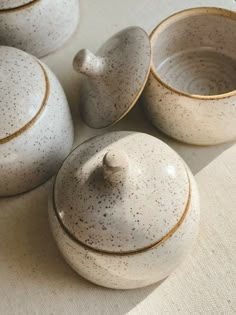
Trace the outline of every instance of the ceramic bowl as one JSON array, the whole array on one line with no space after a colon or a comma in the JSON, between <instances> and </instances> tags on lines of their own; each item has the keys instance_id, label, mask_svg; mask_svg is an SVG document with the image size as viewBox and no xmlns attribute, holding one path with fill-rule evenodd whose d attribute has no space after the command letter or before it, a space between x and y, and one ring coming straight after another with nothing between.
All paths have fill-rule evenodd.
<instances>
[{"instance_id":1,"label":"ceramic bowl","mask_svg":"<svg viewBox=\"0 0 236 315\"><path fill-rule=\"evenodd\" d=\"M73 128L71 115L64 92L60 84L54 75L45 64L28 54L15 48L10 47L0 46L0 109L1 113L0 120L0 196L8 196L18 194L29 190L39 185L44 182L56 172L64 159L69 153L71 149L73 141Z\"/></svg>"},{"instance_id":2,"label":"ceramic bowl","mask_svg":"<svg viewBox=\"0 0 236 315\"><path fill-rule=\"evenodd\" d=\"M201 145L211 145L231 141L236 138L236 57L236 13L227 10L216 8L194 8L174 14L158 25L151 35L151 42L153 55L150 75L144 91L145 109L150 119L155 126L170 136L186 143Z\"/></svg>"},{"instance_id":3,"label":"ceramic bowl","mask_svg":"<svg viewBox=\"0 0 236 315\"><path fill-rule=\"evenodd\" d=\"M60 251L71 267L83 277L101 286L118 289L128 289L146 286L164 279L180 264L190 250L198 234L199 218L199 198L196 183L190 171L184 162L174 151L161 141L146 134L131 132L113 132L88 140L76 148L65 161L58 173L55 181L52 195L49 202L49 214L52 231Z\"/></svg>"},{"instance_id":4,"label":"ceramic bowl","mask_svg":"<svg viewBox=\"0 0 236 315\"><path fill-rule=\"evenodd\" d=\"M55 50L65 43L75 30L78 22L79 14L79 0L55 0L51 1L47 0L3 0L0 4L0 44L3 45L12 46L28 52L38 57L44 56Z\"/></svg>"}]
</instances>

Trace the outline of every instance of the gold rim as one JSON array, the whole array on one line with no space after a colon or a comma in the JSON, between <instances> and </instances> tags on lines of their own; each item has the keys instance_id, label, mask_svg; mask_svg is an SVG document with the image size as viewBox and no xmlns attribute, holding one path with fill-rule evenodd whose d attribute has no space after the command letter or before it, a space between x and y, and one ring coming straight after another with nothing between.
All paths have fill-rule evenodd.
<instances>
[{"instance_id":1,"label":"gold rim","mask_svg":"<svg viewBox=\"0 0 236 315\"><path fill-rule=\"evenodd\" d=\"M201 7L199 8L194 8L181 11L174 14L167 18L163 21L154 29L150 35L151 47L153 48L156 36L164 30L175 22L180 20L185 17L187 17L198 14L210 14L217 15L229 18L236 21L236 12L220 8L210 7ZM161 79L156 70L154 63L152 58L151 67L150 71L153 75L160 83L173 92L178 94L184 96L197 99L209 100L213 100L227 98L236 95L236 90L222 94L205 96L204 95L192 94L176 89L166 83Z\"/></svg>"},{"instance_id":2,"label":"gold rim","mask_svg":"<svg viewBox=\"0 0 236 315\"><path fill-rule=\"evenodd\" d=\"M8 8L6 9L2 9L0 10L0 14L14 12L29 8L36 4L37 3L41 1L42 0L31 0L31 2L21 5L17 7Z\"/></svg>"},{"instance_id":3,"label":"gold rim","mask_svg":"<svg viewBox=\"0 0 236 315\"><path fill-rule=\"evenodd\" d=\"M46 105L49 94L50 88L49 80L46 72L43 66L37 61L43 72L45 80L45 94L41 105L37 113L36 114L28 123L18 130L10 135L4 138L0 139L0 144L3 144L8 142L15 138L26 131L28 129L34 124L40 115L43 111Z\"/></svg>"},{"instance_id":4,"label":"gold rim","mask_svg":"<svg viewBox=\"0 0 236 315\"><path fill-rule=\"evenodd\" d=\"M188 183L188 192L187 201L182 215L177 223L160 239L156 242L154 243L137 250L120 252L116 252L101 250L92 247L86 244L85 244L76 238L67 228L62 221L58 213L55 200L55 189L58 173L59 175L60 170L63 166L68 157L67 157L61 166L56 176L53 186L52 199L52 203L53 211L59 224L63 230L70 239L78 244L83 247L98 253L105 254L113 255L116 256L133 255L141 253L156 248L161 245L165 242L172 237L172 236L178 229L181 226L185 219L189 210L191 198L191 189L190 180L188 172L185 166L185 170L187 175ZM71 152L71 153L76 150L78 146ZM90 140L86 140L85 142L89 141Z\"/></svg>"}]
</instances>

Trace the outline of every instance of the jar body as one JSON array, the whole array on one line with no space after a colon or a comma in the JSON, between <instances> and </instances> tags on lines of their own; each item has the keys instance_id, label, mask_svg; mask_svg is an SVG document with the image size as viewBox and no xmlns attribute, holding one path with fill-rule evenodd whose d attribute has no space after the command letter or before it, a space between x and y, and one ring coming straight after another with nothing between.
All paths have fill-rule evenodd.
<instances>
[{"instance_id":1,"label":"jar body","mask_svg":"<svg viewBox=\"0 0 236 315\"><path fill-rule=\"evenodd\" d=\"M25 192L38 186L50 178L58 169L65 158L69 153L72 147L73 141L73 124L70 111L65 94L59 82L52 72L43 63L42 65L48 77L49 88L48 95L44 109L34 123L23 132L7 142L0 145L0 196L10 196Z\"/></svg>"},{"instance_id":2,"label":"jar body","mask_svg":"<svg viewBox=\"0 0 236 315\"><path fill-rule=\"evenodd\" d=\"M170 89L155 78L155 76L151 72L146 86L143 93L144 109L153 125L168 135L180 141L191 144L202 145L214 145L235 140L236 138L236 110L235 106L236 102L236 94L225 98L207 99L199 99L182 95Z\"/></svg>"},{"instance_id":3,"label":"jar body","mask_svg":"<svg viewBox=\"0 0 236 315\"><path fill-rule=\"evenodd\" d=\"M0 42L1 45L12 46L28 52L38 57L42 57L55 50L65 43L75 30L78 23L79 15L79 4L78 0L52 0L41 0L39 1L34 1L30 4L14 9L0 11L0 29L1 27Z\"/></svg>"},{"instance_id":4,"label":"jar body","mask_svg":"<svg viewBox=\"0 0 236 315\"><path fill-rule=\"evenodd\" d=\"M82 276L90 281L102 286L117 289L129 289L142 287L153 284L165 278L180 264L191 248L198 234L199 218L199 206L198 191L193 176L189 173L191 185L191 197L188 210L185 218L182 223L172 236L171 236L164 242L158 246L144 251L133 254L121 255L106 254L101 252L94 251L80 244L71 238L62 227L57 218L51 200L49 204L49 215L52 231L58 247L65 259L74 270Z\"/></svg>"}]
</instances>

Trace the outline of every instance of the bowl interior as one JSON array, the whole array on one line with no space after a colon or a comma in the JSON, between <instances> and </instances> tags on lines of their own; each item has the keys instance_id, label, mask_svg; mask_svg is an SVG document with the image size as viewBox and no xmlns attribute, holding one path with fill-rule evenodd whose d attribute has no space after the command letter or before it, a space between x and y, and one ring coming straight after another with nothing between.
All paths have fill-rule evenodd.
<instances>
[{"instance_id":1,"label":"bowl interior","mask_svg":"<svg viewBox=\"0 0 236 315\"><path fill-rule=\"evenodd\" d=\"M212 8L196 8L198 9L187 10L179 13L162 22L152 33L151 40L153 52L152 69L158 77L161 80L173 88L184 93L202 96L222 95L236 90L236 13L222 9Z\"/></svg>"}]
</instances>

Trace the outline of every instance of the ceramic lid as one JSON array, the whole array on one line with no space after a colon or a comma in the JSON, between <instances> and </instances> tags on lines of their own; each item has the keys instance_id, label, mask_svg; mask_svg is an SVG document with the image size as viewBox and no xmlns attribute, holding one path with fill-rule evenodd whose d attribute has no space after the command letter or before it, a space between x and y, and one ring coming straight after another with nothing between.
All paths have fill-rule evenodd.
<instances>
[{"instance_id":1,"label":"ceramic lid","mask_svg":"<svg viewBox=\"0 0 236 315\"><path fill-rule=\"evenodd\" d=\"M190 196L189 177L181 158L168 146L161 141L147 134L130 132L113 132L94 138L77 147L70 155L64 163L57 176L54 188L54 206L59 222L67 233L77 241L96 250L113 253L123 253L134 252L145 249L160 243L172 235L179 225L187 210Z\"/></svg>"},{"instance_id":2,"label":"ceramic lid","mask_svg":"<svg viewBox=\"0 0 236 315\"><path fill-rule=\"evenodd\" d=\"M0 10L6 10L20 7L21 6L28 4L32 2L37 1L38 0L1 0L0 5Z\"/></svg>"},{"instance_id":3,"label":"ceramic lid","mask_svg":"<svg viewBox=\"0 0 236 315\"><path fill-rule=\"evenodd\" d=\"M84 98L81 104L81 114L85 122L90 126L94 128L101 128L106 127L120 120L124 115L128 113L137 100L143 90L149 74L151 59L151 47L149 38L146 32L139 27L129 27L116 34L107 41L98 51L96 55L85 49L80 51L76 56L74 60L74 68L79 72L85 74L88 78L84 93Z\"/></svg>"},{"instance_id":4,"label":"ceramic lid","mask_svg":"<svg viewBox=\"0 0 236 315\"><path fill-rule=\"evenodd\" d=\"M47 92L47 84L46 75L42 67L34 57L20 50L10 47L0 46L0 110L1 114L0 119L0 143L5 141L24 130L27 126L38 114L44 105Z\"/></svg>"}]
</instances>

